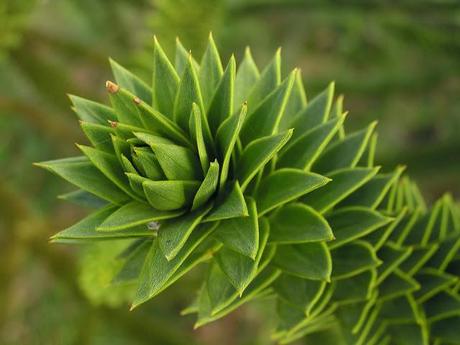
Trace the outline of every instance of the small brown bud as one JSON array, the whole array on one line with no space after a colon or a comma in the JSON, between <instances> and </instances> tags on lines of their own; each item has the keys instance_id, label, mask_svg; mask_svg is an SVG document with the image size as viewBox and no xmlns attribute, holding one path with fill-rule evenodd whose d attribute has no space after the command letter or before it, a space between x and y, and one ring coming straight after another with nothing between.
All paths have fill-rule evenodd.
<instances>
[{"instance_id":1,"label":"small brown bud","mask_svg":"<svg viewBox=\"0 0 460 345\"><path fill-rule=\"evenodd\" d=\"M109 93L113 94L118 92L119 90L119 86L116 84L110 81L107 81L106 84L106 89L107 89Z\"/></svg>"},{"instance_id":2,"label":"small brown bud","mask_svg":"<svg viewBox=\"0 0 460 345\"><path fill-rule=\"evenodd\" d=\"M136 97L133 98L133 102L138 105L141 103L141 99L140 98L136 96Z\"/></svg>"},{"instance_id":3,"label":"small brown bud","mask_svg":"<svg viewBox=\"0 0 460 345\"><path fill-rule=\"evenodd\" d=\"M108 120L109 123L112 128L116 128L118 126L118 122L114 121Z\"/></svg>"}]
</instances>

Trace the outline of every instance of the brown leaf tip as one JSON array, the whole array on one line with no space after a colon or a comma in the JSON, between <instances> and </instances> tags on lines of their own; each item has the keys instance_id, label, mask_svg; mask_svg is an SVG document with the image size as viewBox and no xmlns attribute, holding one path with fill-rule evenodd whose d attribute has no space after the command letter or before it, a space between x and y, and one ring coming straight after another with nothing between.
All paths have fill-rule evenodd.
<instances>
[{"instance_id":1,"label":"brown leaf tip","mask_svg":"<svg viewBox=\"0 0 460 345\"><path fill-rule=\"evenodd\" d=\"M118 122L114 121L108 120L109 123L112 128L116 128L118 126Z\"/></svg>"},{"instance_id":2,"label":"brown leaf tip","mask_svg":"<svg viewBox=\"0 0 460 345\"><path fill-rule=\"evenodd\" d=\"M119 90L119 86L111 81L106 81L106 89L107 89L109 93L113 94L118 92Z\"/></svg>"}]
</instances>

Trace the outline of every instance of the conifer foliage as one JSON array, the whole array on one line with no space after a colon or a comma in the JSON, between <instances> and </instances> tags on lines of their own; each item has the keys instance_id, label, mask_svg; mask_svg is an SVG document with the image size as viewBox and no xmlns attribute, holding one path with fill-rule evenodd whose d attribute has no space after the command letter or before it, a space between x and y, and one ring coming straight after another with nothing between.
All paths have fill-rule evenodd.
<instances>
[{"instance_id":1,"label":"conifer foliage","mask_svg":"<svg viewBox=\"0 0 460 345\"><path fill-rule=\"evenodd\" d=\"M355 132L346 132L344 126L346 115L342 108L343 97L334 97L334 83L308 102L298 68L282 77L280 50L265 68L259 70L247 48L238 68L233 56L224 65L211 35L207 48L199 64L178 40L174 61L170 60L155 39L151 84L146 83L111 59L114 81L107 81L109 106L71 95L73 106L90 145L78 145L80 156L38 163L79 188L62 198L94 207L94 213L52 237L53 242L74 243L125 240L128 246L117 258L122 261L121 268L113 278L113 284L128 283L136 286L132 302L134 308L156 296L197 265L207 263L206 274L196 297L183 313L196 313L198 327L223 317L241 305L256 298L276 300L280 324L273 337L282 344L306 336L314 345L325 339L334 344L428 344L460 343L460 332L454 325L460 321L459 271L460 223L458 207L448 195L428 210L415 184L401 176L403 168L383 173L373 164L376 142L375 123Z\"/></svg>"}]
</instances>

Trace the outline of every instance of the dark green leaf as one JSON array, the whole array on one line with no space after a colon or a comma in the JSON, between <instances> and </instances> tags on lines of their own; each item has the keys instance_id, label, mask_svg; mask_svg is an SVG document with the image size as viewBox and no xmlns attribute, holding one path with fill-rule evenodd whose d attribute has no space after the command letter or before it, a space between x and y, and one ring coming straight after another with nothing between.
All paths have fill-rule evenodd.
<instances>
[{"instance_id":1,"label":"dark green leaf","mask_svg":"<svg viewBox=\"0 0 460 345\"><path fill-rule=\"evenodd\" d=\"M284 206L275 212L275 213L270 219L271 230L270 233L270 241L280 243L298 243L322 241L326 241L334 239L332 231L326 220L318 213L313 209L305 205L298 203L292 203Z\"/></svg>"},{"instance_id":2,"label":"dark green leaf","mask_svg":"<svg viewBox=\"0 0 460 345\"><path fill-rule=\"evenodd\" d=\"M334 264L332 272L332 279L342 279L351 277L361 273L366 270L378 266L381 262L377 257L374 250L370 244L364 241L355 241L351 243L335 249L331 251L332 260Z\"/></svg>"},{"instance_id":3,"label":"dark green leaf","mask_svg":"<svg viewBox=\"0 0 460 345\"><path fill-rule=\"evenodd\" d=\"M85 157L79 156L80 157L75 157L50 161L40 163L36 163L37 166L42 167L52 172L80 188L91 193L96 195L101 198L116 204L120 204L129 199L128 195L124 193L114 184L108 179Z\"/></svg>"},{"instance_id":4,"label":"dark green leaf","mask_svg":"<svg viewBox=\"0 0 460 345\"><path fill-rule=\"evenodd\" d=\"M273 263L287 273L303 278L308 279L315 280L330 281L330 279L332 268L331 256L327 247L322 241L318 243L308 243L284 245L279 245L275 256L273 260Z\"/></svg>"},{"instance_id":5,"label":"dark green leaf","mask_svg":"<svg viewBox=\"0 0 460 345\"><path fill-rule=\"evenodd\" d=\"M366 128L348 135L342 140L337 141L326 150L313 165L313 170L322 173L327 173L338 169L355 167L365 150L371 136L376 125L375 121Z\"/></svg>"},{"instance_id":6,"label":"dark green leaf","mask_svg":"<svg viewBox=\"0 0 460 345\"><path fill-rule=\"evenodd\" d=\"M151 248L146 258L139 278L137 290L132 306L132 309L145 302L156 295L161 292L164 286L168 281L181 266L199 244L210 235L214 228L215 224L206 224L201 226L193 232L184 246L174 259L168 261L164 256L160 249L158 240L154 240Z\"/></svg>"},{"instance_id":7,"label":"dark green leaf","mask_svg":"<svg viewBox=\"0 0 460 345\"><path fill-rule=\"evenodd\" d=\"M293 121L287 127L295 128L295 132L292 138L296 139L302 136L310 130L323 123L328 119L331 108L334 93L335 83L330 83L326 89L315 97L308 103L307 107L303 109L295 115Z\"/></svg>"},{"instance_id":8,"label":"dark green leaf","mask_svg":"<svg viewBox=\"0 0 460 345\"><path fill-rule=\"evenodd\" d=\"M200 223L202 219L210 209L210 207L206 207L191 213L190 212L180 217L164 221L161 225L158 235L159 246L168 261L172 260L179 252L183 247L193 231Z\"/></svg>"},{"instance_id":9,"label":"dark green leaf","mask_svg":"<svg viewBox=\"0 0 460 345\"><path fill-rule=\"evenodd\" d=\"M262 101L258 107L248 114L247 118L243 125L240 135L241 143L245 146L254 140L261 137L272 135L276 133L281 119L283 115L294 81L296 72L294 70L281 84Z\"/></svg>"},{"instance_id":10,"label":"dark green leaf","mask_svg":"<svg viewBox=\"0 0 460 345\"><path fill-rule=\"evenodd\" d=\"M327 219L333 231L336 239L328 244L330 248L336 248L355 239L362 237L389 223L393 219L383 216L378 212L368 208L360 207L352 207L341 209L331 214Z\"/></svg>"},{"instance_id":11,"label":"dark green leaf","mask_svg":"<svg viewBox=\"0 0 460 345\"><path fill-rule=\"evenodd\" d=\"M230 191L225 196L218 200L215 206L208 215L205 219L205 221L210 222L227 219L238 217L243 217L248 216L248 211L244 197L238 182L235 182L231 187Z\"/></svg>"},{"instance_id":12,"label":"dark green leaf","mask_svg":"<svg viewBox=\"0 0 460 345\"><path fill-rule=\"evenodd\" d=\"M98 169L110 180L119 188L129 195L133 198L138 199L137 195L134 194L129 186L129 183L119 162L115 156L88 146L78 145L79 149L87 156L97 169Z\"/></svg>"},{"instance_id":13,"label":"dark green leaf","mask_svg":"<svg viewBox=\"0 0 460 345\"><path fill-rule=\"evenodd\" d=\"M215 134L220 125L230 116L233 114L233 101L235 76L236 64L234 56L232 56L220 81L210 104L207 115L211 132Z\"/></svg>"},{"instance_id":14,"label":"dark green leaf","mask_svg":"<svg viewBox=\"0 0 460 345\"><path fill-rule=\"evenodd\" d=\"M277 161L277 166L282 167L290 167L308 170L318 157L343 123L345 116L337 117L308 131L303 135L299 137L295 141L291 141L280 153L280 157Z\"/></svg>"},{"instance_id":15,"label":"dark green leaf","mask_svg":"<svg viewBox=\"0 0 460 345\"><path fill-rule=\"evenodd\" d=\"M249 216L247 217L240 217L221 221L217 228L215 236L227 247L236 252L254 259L257 255L259 244L259 227L257 210L255 201L250 198L246 200L248 208Z\"/></svg>"},{"instance_id":16,"label":"dark green leaf","mask_svg":"<svg viewBox=\"0 0 460 345\"><path fill-rule=\"evenodd\" d=\"M313 207L321 213L324 213L329 210L346 197L359 188L377 174L379 168L355 168L351 169L345 169L336 171L328 175L328 177L333 180L325 186L303 197L301 201Z\"/></svg>"},{"instance_id":17,"label":"dark green leaf","mask_svg":"<svg viewBox=\"0 0 460 345\"><path fill-rule=\"evenodd\" d=\"M237 164L237 177L241 185L243 190L245 189L253 177L257 174L259 170L263 168L270 160L286 143L290 138L292 134L292 130L288 130L288 131L278 134L257 139L250 143L244 150Z\"/></svg>"},{"instance_id":18,"label":"dark green leaf","mask_svg":"<svg viewBox=\"0 0 460 345\"><path fill-rule=\"evenodd\" d=\"M276 171L261 180L257 193L257 197L259 213L262 215L283 204L296 199L303 195L311 192L316 189L321 187L328 183L330 179L320 175L303 171L301 170L285 168Z\"/></svg>"}]
</instances>

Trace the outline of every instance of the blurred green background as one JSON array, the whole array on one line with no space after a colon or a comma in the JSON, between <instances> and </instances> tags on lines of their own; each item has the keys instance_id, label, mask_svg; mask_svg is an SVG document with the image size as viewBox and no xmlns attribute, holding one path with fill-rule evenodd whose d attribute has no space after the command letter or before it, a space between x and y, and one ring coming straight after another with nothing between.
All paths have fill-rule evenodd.
<instances>
[{"instance_id":1,"label":"blurred green background","mask_svg":"<svg viewBox=\"0 0 460 345\"><path fill-rule=\"evenodd\" d=\"M283 46L284 67L301 67L309 99L324 88L330 80L335 80L338 92L345 95L346 109L350 110L349 127L357 128L375 119L379 120L379 139L378 161L389 169L399 163L408 163L408 171L420 184L428 199L432 200L448 189L460 197L460 3L456 0L344 1L314 0L0 0L0 306L0 345L45 344L49 345L86 344L232 345L269 344L269 331L275 321L265 317L269 305L262 303L243 308L221 321L194 332L192 318L178 316L178 312L190 301L197 286L197 273L138 310L131 313L122 298L123 293L108 286L108 272L116 269L116 243L102 259L98 247L71 247L47 244L48 237L81 217L86 211L58 200L56 196L72 189L57 178L32 167L31 162L77 154L74 143L83 141L76 118L71 111L66 92L101 101L106 101L104 82L111 77L106 57L112 57L149 80L153 34L157 35L168 52L172 53L176 36L200 58L208 34L211 29L226 61L233 51L239 59L246 45L250 45L256 60L260 65L267 62L278 46ZM109 298L103 291L113 291Z\"/></svg>"}]
</instances>

